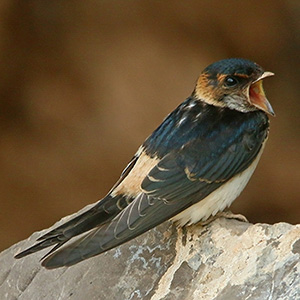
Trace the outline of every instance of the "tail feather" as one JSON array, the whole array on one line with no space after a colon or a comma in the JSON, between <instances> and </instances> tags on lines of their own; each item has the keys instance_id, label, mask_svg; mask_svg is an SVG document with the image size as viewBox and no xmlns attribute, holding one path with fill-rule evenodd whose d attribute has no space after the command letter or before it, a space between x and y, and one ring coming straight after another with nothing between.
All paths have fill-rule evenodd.
<instances>
[{"instance_id":1,"label":"tail feather","mask_svg":"<svg viewBox=\"0 0 300 300\"><path fill-rule=\"evenodd\" d=\"M56 245L48 254L51 253L60 247L74 237L90 230L112 219L120 210L115 204L118 199L108 196L101 200L93 207L67 222L54 229L42 236L38 238L39 243L15 255L15 258L21 258L33 253L44 249L51 246ZM109 211L105 209L105 204L109 204L110 209Z\"/></svg>"},{"instance_id":2,"label":"tail feather","mask_svg":"<svg viewBox=\"0 0 300 300\"><path fill-rule=\"evenodd\" d=\"M42 265L50 269L65 266L70 266L88 258L92 257L124 243L178 214L181 210L186 208L190 204L185 201L176 201L168 202L162 199L156 198L144 193L140 193L135 199L122 210L118 206L115 198L110 198L109 205L110 212L104 206L100 206L101 201L89 210L83 213L77 217L62 225L39 238L40 242L28 249L16 255L15 258L20 258L41 250L50 246L54 246L43 258ZM107 200L104 198L104 204Z\"/></svg>"},{"instance_id":3,"label":"tail feather","mask_svg":"<svg viewBox=\"0 0 300 300\"><path fill-rule=\"evenodd\" d=\"M85 212L65 223L56 228L42 236L37 239L42 240L57 236L63 233L66 236L74 236L81 233L89 230L113 217L119 210L114 204L114 210L107 211L105 208L106 205L111 202L115 203L118 199L107 196L101 200L91 208Z\"/></svg>"},{"instance_id":4,"label":"tail feather","mask_svg":"<svg viewBox=\"0 0 300 300\"><path fill-rule=\"evenodd\" d=\"M59 242L60 238L59 236L55 236L57 237L52 237L42 241L27 249L15 255L15 258L19 259L31 254L39 251L49 247L55 245L55 244L60 245L59 247L67 241L68 240ZM57 246L56 250L58 248ZM47 256L49 254L48 252Z\"/></svg>"}]
</instances>

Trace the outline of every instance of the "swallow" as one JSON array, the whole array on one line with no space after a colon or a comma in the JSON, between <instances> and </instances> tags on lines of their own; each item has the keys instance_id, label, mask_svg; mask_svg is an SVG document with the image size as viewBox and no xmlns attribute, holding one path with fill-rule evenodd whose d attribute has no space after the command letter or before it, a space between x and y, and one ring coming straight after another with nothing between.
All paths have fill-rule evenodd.
<instances>
[{"instance_id":1,"label":"swallow","mask_svg":"<svg viewBox=\"0 0 300 300\"><path fill-rule=\"evenodd\" d=\"M220 60L206 67L201 74L191 95L163 120L161 125L146 139L122 173L119 179L107 195L96 203L93 207L47 233L39 238L37 244L14 256L20 258L53 245L53 247L42 259L42 265L49 269L73 265L86 259L107 251L132 239L165 221L170 219L182 226L204 221L227 208L242 192L254 171L262 154L269 131L269 114L274 116L274 112L263 91L262 80L275 74L263 70L259 65L249 60L238 58Z\"/></svg>"}]
</instances>

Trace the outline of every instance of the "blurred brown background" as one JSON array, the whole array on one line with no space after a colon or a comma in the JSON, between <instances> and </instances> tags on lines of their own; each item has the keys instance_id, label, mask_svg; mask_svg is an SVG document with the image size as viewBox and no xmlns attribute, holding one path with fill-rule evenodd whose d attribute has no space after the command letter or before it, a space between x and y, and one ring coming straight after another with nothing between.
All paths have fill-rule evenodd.
<instances>
[{"instance_id":1,"label":"blurred brown background","mask_svg":"<svg viewBox=\"0 0 300 300\"><path fill-rule=\"evenodd\" d=\"M299 41L299 1L262 0L252 1L173 1L88 0L84 1L2 0L0 4L0 96L0 250L28 236L33 232L48 227L63 216L70 214L102 197L108 191L138 147L167 114L189 95L201 70L214 61L229 57L242 57L254 60L268 70L275 72L276 76L265 81L265 89L278 117L271 119L271 133L266 149L255 175L242 195L234 204L233 211L245 214L251 222L300 222L300 148Z\"/></svg>"}]
</instances>

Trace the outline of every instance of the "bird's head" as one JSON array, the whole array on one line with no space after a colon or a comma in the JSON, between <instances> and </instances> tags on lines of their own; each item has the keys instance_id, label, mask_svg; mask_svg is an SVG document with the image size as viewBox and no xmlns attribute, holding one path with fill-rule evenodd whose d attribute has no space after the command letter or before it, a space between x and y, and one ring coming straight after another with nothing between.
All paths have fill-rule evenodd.
<instances>
[{"instance_id":1,"label":"bird's head","mask_svg":"<svg viewBox=\"0 0 300 300\"><path fill-rule=\"evenodd\" d=\"M262 84L262 79L274 75L273 73L264 71L260 66L253 62L248 60L236 58L222 60L209 65L201 74L197 82L194 94L196 98L214 106L225 107L246 113L258 109L274 116L274 112L270 104L265 95Z\"/></svg>"}]
</instances>

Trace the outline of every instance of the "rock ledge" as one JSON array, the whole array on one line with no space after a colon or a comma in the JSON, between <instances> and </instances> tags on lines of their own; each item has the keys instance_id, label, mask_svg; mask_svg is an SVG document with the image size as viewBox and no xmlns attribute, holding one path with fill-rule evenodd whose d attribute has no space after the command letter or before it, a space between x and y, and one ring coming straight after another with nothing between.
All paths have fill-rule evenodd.
<instances>
[{"instance_id":1,"label":"rock ledge","mask_svg":"<svg viewBox=\"0 0 300 300\"><path fill-rule=\"evenodd\" d=\"M95 299L131 300L135 299L164 300L184 299L193 300L212 299L216 300L251 299L300 299L300 226L280 223L274 225L260 224L250 224L221 218L204 227L198 225L177 229L167 222L131 241L106 253L78 264L72 267L53 270L47 270L40 266L39 259L43 256L42 252L17 260L13 258L15 253L31 245L44 231L35 233L26 240L14 245L0 254L0 299L38 300L43 299L71 299L78 300L87 299L91 300Z\"/></svg>"}]
</instances>

